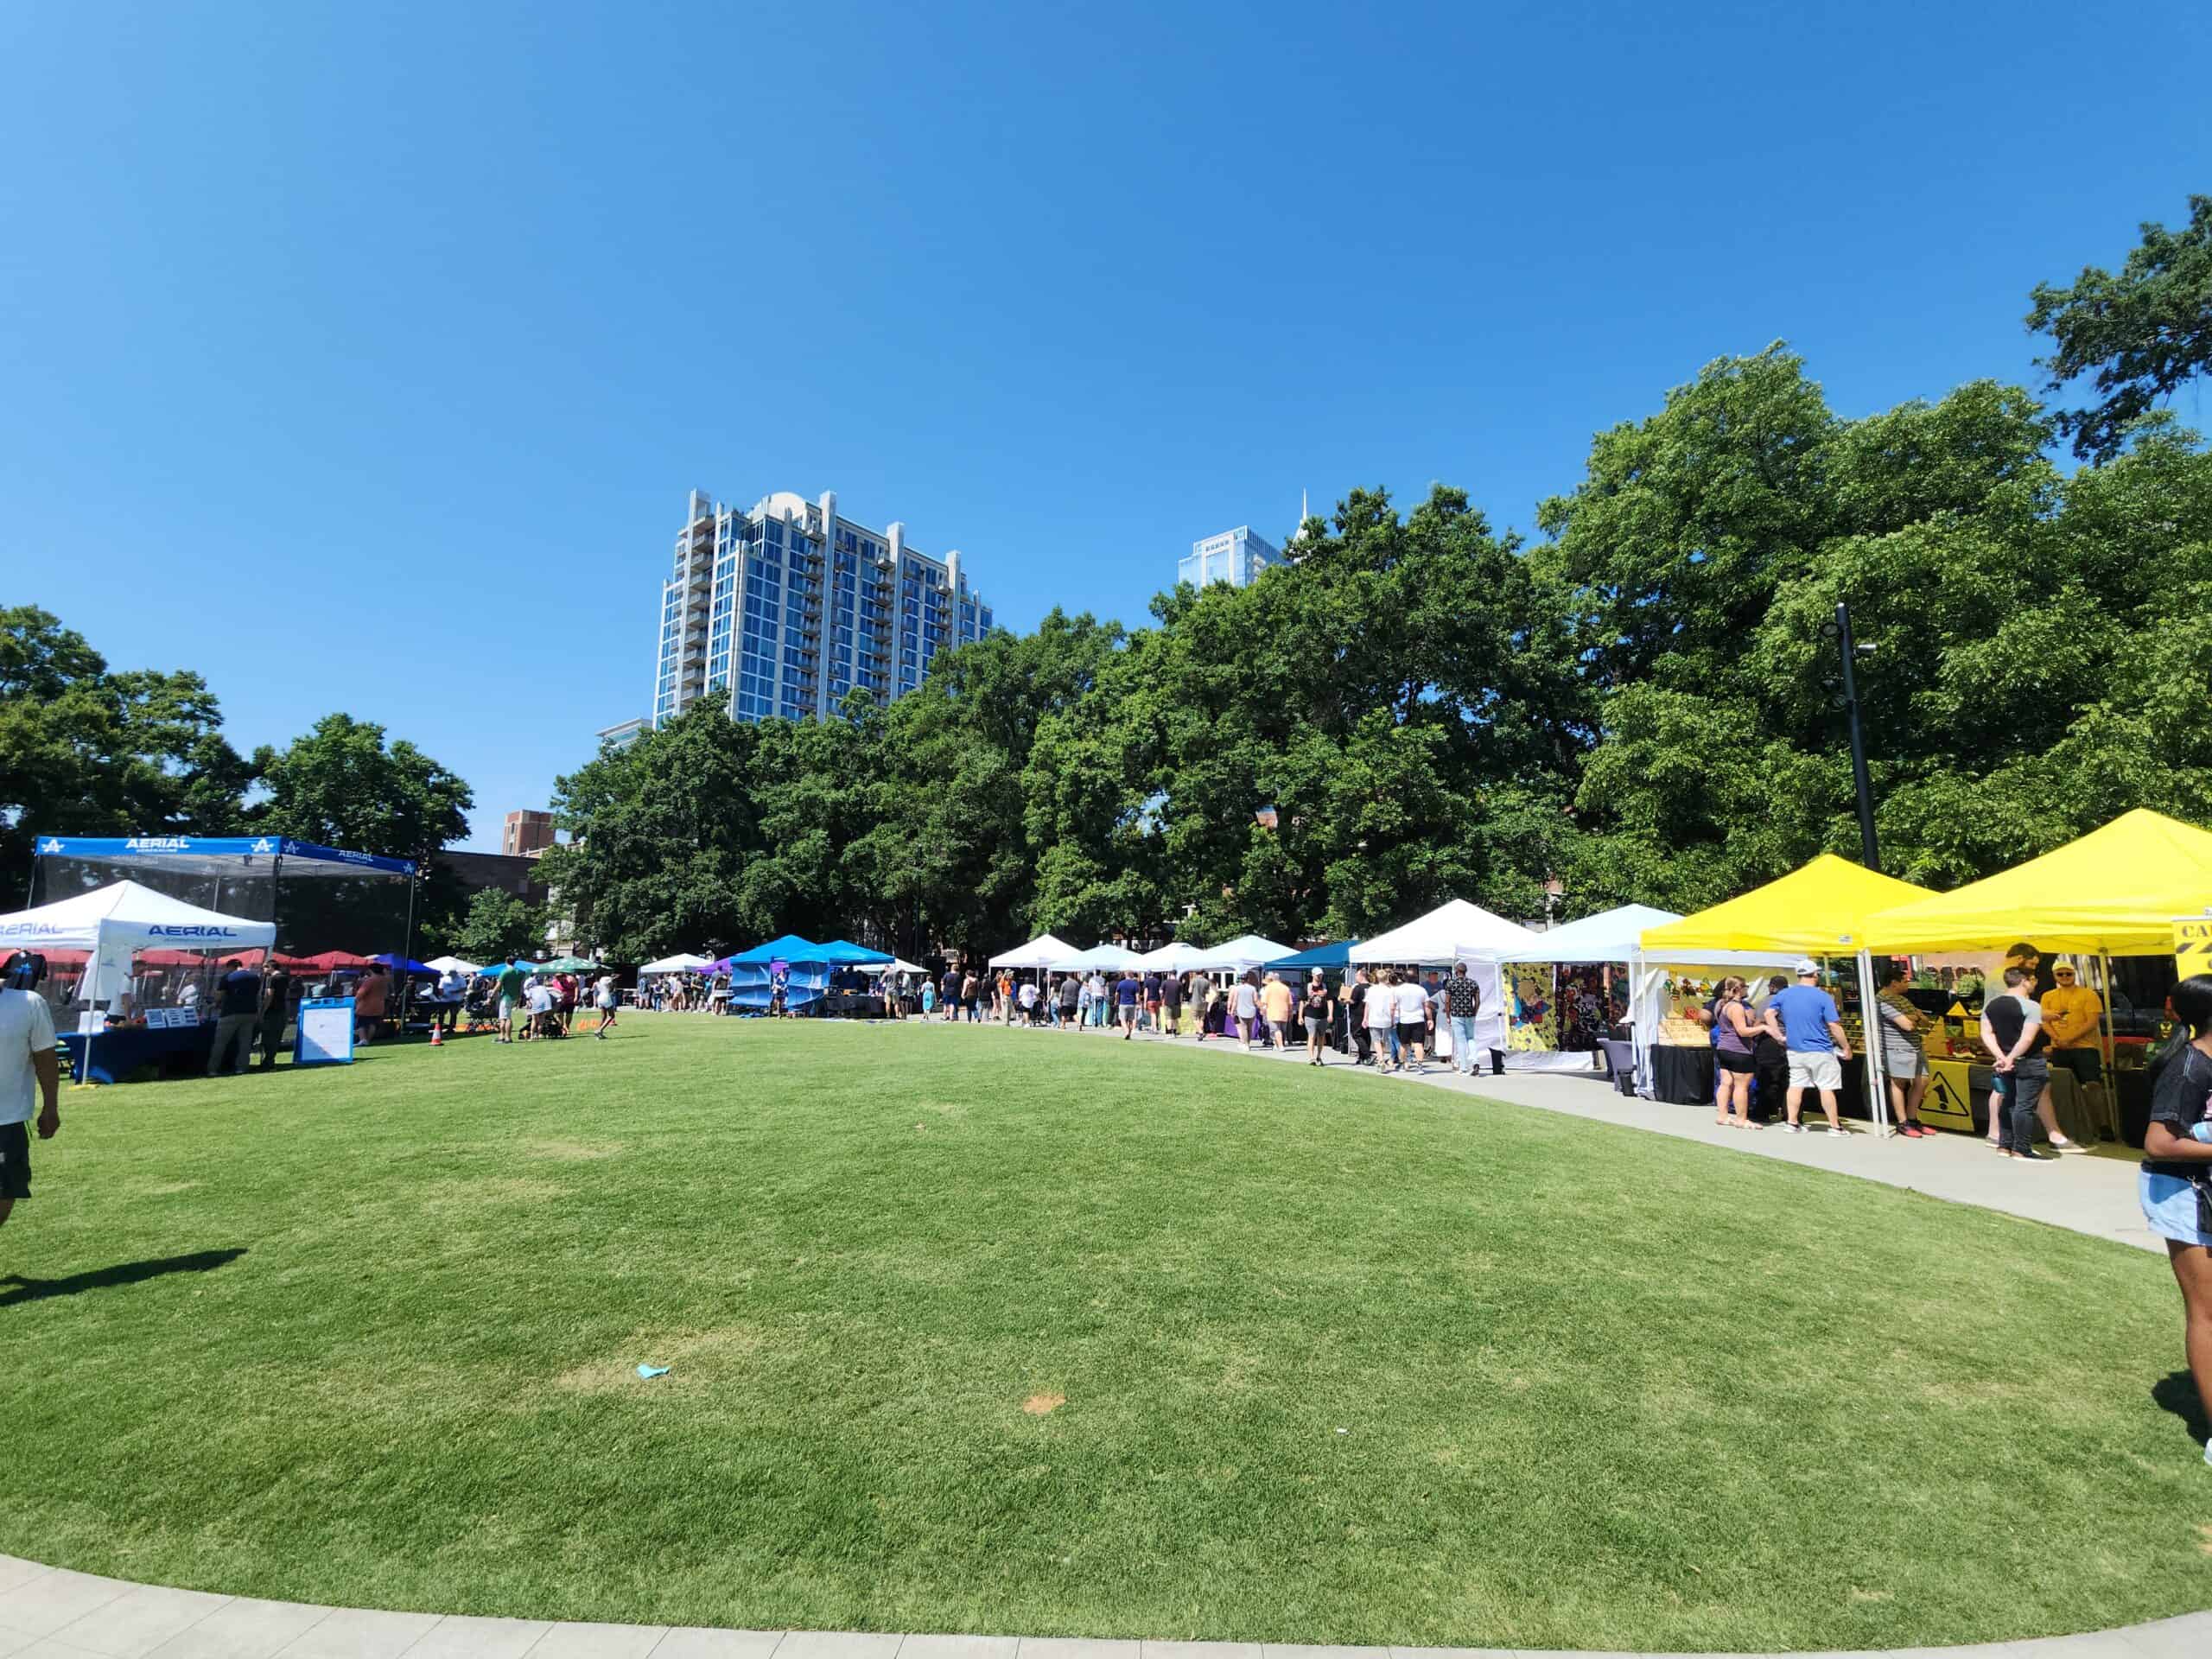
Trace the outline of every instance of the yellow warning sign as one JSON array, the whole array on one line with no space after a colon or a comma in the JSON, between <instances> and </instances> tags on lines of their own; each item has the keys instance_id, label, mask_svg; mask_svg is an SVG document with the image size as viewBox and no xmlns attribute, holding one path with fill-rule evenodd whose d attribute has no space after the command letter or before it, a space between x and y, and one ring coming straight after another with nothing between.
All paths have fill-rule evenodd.
<instances>
[{"instance_id":1,"label":"yellow warning sign","mask_svg":"<svg viewBox=\"0 0 2212 1659\"><path fill-rule=\"evenodd\" d=\"M2212 973L2212 916L2176 918L2171 922L2173 951L2178 976L2184 979L2195 975Z\"/></svg>"}]
</instances>

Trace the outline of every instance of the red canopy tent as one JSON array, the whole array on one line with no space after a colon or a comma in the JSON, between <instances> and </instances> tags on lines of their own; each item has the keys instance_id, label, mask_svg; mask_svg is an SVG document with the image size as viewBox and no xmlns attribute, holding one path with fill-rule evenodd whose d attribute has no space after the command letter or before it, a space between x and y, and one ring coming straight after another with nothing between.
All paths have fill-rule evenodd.
<instances>
[{"instance_id":1,"label":"red canopy tent","mask_svg":"<svg viewBox=\"0 0 2212 1659\"><path fill-rule=\"evenodd\" d=\"M343 969L357 969L367 966L371 959L366 957L340 950L331 950L308 957L276 956L275 962L289 970L309 969L327 973Z\"/></svg>"}]
</instances>

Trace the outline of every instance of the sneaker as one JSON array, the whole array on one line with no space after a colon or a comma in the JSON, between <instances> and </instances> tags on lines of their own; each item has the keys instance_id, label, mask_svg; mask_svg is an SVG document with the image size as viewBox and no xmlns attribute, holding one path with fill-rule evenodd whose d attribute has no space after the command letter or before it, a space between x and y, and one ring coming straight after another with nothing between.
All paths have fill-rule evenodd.
<instances>
[{"instance_id":1,"label":"sneaker","mask_svg":"<svg viewBox=\"0 0 2212 1659\"><path fill-rule=\"evenodd\" d=\"M2050 1144L2054 1152L2078 1151L2080 1147L2078 1143L2060 1134L2053 1134L2050 1139Z\"/></svg>"},{"instance_id":2,"label":"sneaker","mask_svg":"<svg viewBox=\"0 0 2212 1659\"><path fill-rule=\"evenodd\" d=\"M2040 1163L2058 1161L2055 1155L2038 1152L2032 1149L2017 1151L2012 1154L2018 1160Z\"/></svg>"},{"instance_id":3,"label":"sneaker","mask_svg":"<svg viewBox=\"0 0 2212 1659\"><path fill-rule=\"evenodd\" d=\"M1847 1136L1849 1132L1840 1127L1830 1127L1827 1132L1832 1136L1841 1137Z\"/></svg>"},{"instance_id":4,"label":"sneaker","mask_svg":"<svg viewBox=\"0 0 2212 1659\"><path fill-rule=\"evenodd\" d=\"M1788 1133L1795 1135L1801 1135L1806 1132L1802 1123L1789 1123L1784 1126Z\"/></svg>"}]
</instances>

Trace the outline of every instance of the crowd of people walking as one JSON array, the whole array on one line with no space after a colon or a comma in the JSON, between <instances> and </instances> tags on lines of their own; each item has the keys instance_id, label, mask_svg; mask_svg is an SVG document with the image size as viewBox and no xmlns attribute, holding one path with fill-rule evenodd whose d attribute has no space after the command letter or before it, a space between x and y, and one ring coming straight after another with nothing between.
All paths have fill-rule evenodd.
<instances>
[{"instance_id":1,"label":"crowd of people walking","mask_svg":"<svg viewBox=\"0 0 2212 1659\"><path fill-rule=\"evenodd\" d=\"M1135 970L1052 973L951 968L920 988L924 1020L1039 1026L1070 1032L1223 1040L1286 1051L1303 1045L1308 1065L1325 1065L1333 1053L1384 1072L1420 1071L1446 1054L1459 1071L1474 1071L1478 1057L1474 1024L1482 1002L1479 990L1463 963L1446 975L1410 968L1358 968L1336 987L1317 969L1305 980L1255 968L1239 976Z\"/></svg>"}]
</instances>

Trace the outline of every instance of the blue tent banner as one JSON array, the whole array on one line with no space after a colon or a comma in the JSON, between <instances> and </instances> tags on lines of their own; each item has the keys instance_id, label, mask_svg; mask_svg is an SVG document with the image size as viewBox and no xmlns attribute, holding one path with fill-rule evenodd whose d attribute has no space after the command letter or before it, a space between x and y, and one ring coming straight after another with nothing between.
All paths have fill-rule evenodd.
<instances>
[{"instance_id":1,"label":"blue tent banner","mask_svg":"<svg viewBox=\"0 0 2212 1659\"><path fill-rule=\"evenodd\" d=\"M35 855L125 865L143 863L214 871L235 862L281 858L292 867L292 874L340 875L350 873L412 877L417 871L413 861L326 847L287 837L220 837L190 836L136 836L126 837L60 836L40 834L34 842Z\"/></svg>"}]
</instances>

